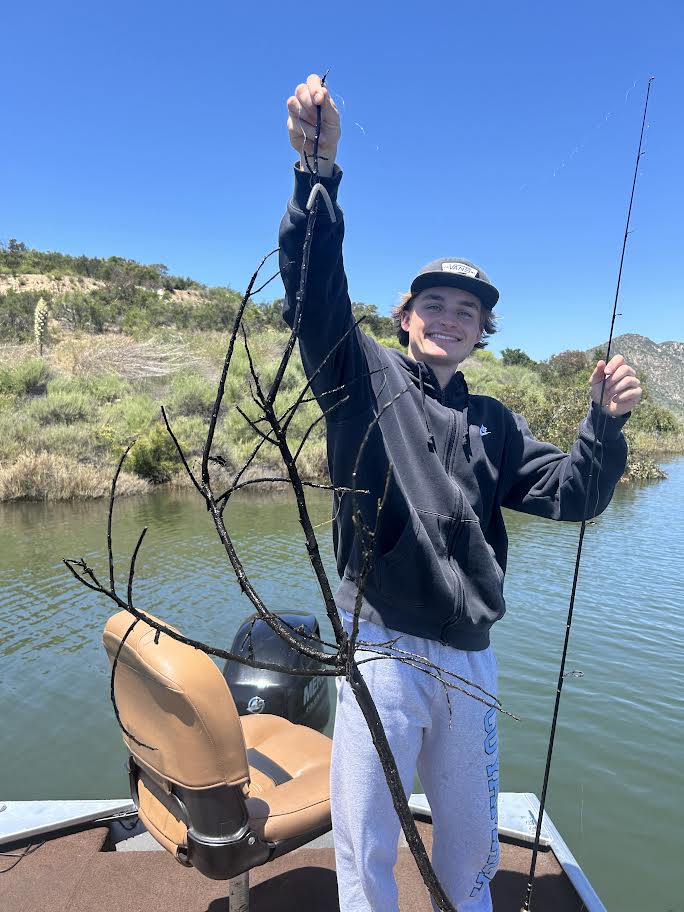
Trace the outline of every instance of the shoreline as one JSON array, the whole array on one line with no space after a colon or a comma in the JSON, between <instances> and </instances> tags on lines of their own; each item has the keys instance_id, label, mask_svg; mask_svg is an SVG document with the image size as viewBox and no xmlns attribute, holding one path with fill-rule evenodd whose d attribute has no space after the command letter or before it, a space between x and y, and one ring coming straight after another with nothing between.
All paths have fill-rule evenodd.
<instances>
[{"instance_id":1,"label":"shoreline","mask_svg":"<svg viewBox=\"0 0 684 912\"><path fill-rule=\"evenodd\" d=\"M50 490L40 485L32 491L26 490L16 495L5 492L0 497L0 505L38 503L82 504L91 501L105 501L110 497L114 467L100 467L97 471L101 473L102 489L96 492L92 488L81 493L73 493L69 496L60 496L61 489ZM127 472L121 472L117 484L116 498L145 497L178 492L190 492L194 490L191 482L184 474L178 473L167 481L153 484ZM291 493L291 486L287 481L250 485L240 489L239 493L251 497L266 497ZM667 472L658 464L659 475L647 477L624 475L619 482L619 488L637 488L668 479ZM665 451L657 457L665 464L684 458L684 452ZM306 479L318 484L326 484L330 481L326 474ZM85 464L79 464L88 478L95 467ZM261 468L252 473L252 477L258 477L270 469ZM35 454L39 457L46 454Z\"/></svg>"},{"instance_id":2,"label":"shoreline","mask_svg":"<svg viewBox=\"0 0 684 912\"><path fill-rule=\"evenodd\" d=\"M0 502L68 502L108 498L117 462L129 443L135 441L118 482L118 496L142 495L187 484L176 448L159 415L163 403L175 434L190 462L196 459L203 449L225 355L225 332L172 332L136 337L119 332L96 334L70 332L53 322L49 347L41 357L29 343L0 347ZM550 381L540 384L536 370L518 365L508 366L484 349L462 363L467 382L474 393L493 396L515 411L527 416L535 436L567 452L586 413L588 396L582 371L558 385ZM232 477L252 456L255 441L252 423L260 417L249 394L250 369L245 351L236 347L211 451L226 469L213 468L217 486ZM680 417L649 401L642 402L625 428L630 452L624 485L665 478L656 461L684 454L684 426ZM307 438L297 463L303 480L328 483L326 436L317 402L304 400L289 427L292 450ZM264 383L268 383L289 336L281 330L269 327L252 332L250 351ZM289 364L277 406L285 412L308 382L297 352ZM252 478L285 474L277 448L264 446L249 471Z\"/></svg>"}]
</instances>

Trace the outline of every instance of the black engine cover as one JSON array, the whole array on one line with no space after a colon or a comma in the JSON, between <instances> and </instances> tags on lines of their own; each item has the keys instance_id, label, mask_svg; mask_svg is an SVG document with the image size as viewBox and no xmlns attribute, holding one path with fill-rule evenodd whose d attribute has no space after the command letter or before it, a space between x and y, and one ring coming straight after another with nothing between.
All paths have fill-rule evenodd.
<instances>
[{"instance_id":1,"label":"black engine cover","mask_svg":"<svg viewBox=\"0 0 684 912\"><path fill-rule=\"evenodd\" d=\"M296 724L303 724L321 731L325 728L330 715L329 678L310 675L293 675L255 668L227 660L223 672L240 715L259 712L281 716ZM313 670L318 667L318 663L296 651L254 613L241 624L230 651L247 657L250 653L250 639L252 655L256 659L299 670ZM319 621L310 613L291 611L277 616L290 625L308 635L319 637Z\"/></svg>"}]
</instances>

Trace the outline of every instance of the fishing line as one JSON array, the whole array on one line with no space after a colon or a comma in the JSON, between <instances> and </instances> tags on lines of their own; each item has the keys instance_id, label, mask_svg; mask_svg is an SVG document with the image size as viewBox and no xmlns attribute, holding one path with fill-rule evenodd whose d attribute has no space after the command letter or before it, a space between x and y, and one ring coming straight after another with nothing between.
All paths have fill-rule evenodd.
<instances>
[{"instance_id":1,"label":"fishing line","mask_svg":"<svg viewBox=\"0 0 684 912\"><path fill-rule=\"evenodd\" d=\"M541 797L526 896L521 912L530 912L536 865L546 800L547 790L561 695L565 674L565 666L573 615L583 542L587 523L588 511L597 443L602 438L608 415L603 413L602 429L595 429L590 461L590 470L586 490L575 565L570 599L567 616L564 644L559 671L555 703L548 746ZM631 217L640 161L643 154L643 142L650 91L654 77L650 77L648 81L637 153L620 260L609 336L605 358L606 365L609 361L617 310L627 241L630 230ZM607 378L604 374L601 390L599 409L603 406L604 395Z\"/></svg>"},{"instance_id":2,"label":"fishing line","mask_svg":"<svg viewBox=\"0 0 684 912\"><path fill-rule=\"evenodd\" d=\"M583 138L574 144L572 148L551 171L547 172L540 182L534 182L540 186L561 176L563 171L573 163L573 159L585 150L586 146L592 142L596 133L604 128L614 118L618 118L627 104L629 95L637 85L637 79L627 90L622 104L617 104L614 110L604 113L590 130L584 134ZM531 185L528 180L520 185L518 192L522 192Z\"/></svg>"}]
</instances>

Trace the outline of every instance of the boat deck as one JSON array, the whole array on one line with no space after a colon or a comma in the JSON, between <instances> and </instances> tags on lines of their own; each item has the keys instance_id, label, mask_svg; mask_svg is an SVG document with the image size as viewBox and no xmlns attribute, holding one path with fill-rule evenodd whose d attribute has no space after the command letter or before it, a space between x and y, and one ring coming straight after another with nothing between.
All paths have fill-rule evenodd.
<instances>
[{"instance_id":1,"label":"boat deck","mask_svg":"<svg viewBox=\"0 0 684 912\"><path fill-rule=\"evenodd\" d=\"M195 870L182 867L167 852L150 850L114 851L108 827L101 826L42 842L34 836L32 850L19 860L23 849L5 849L0 859L2 904L3 912L168 912L225 912L228 908L228 882L208 880ZM295 851L251 872L250 912L339 912L333 849L318 843ZM539 853L533 907L536 912L581 912L586 908L551 849ZM531 852L530 847L512 843L503 836L501 846L501 865L492 885L495 912L520 912L526 888ZM401 847L395 871L402 912L431 912L431 903L408 848ZM429 850L431 842L431 825L425 821L417 823Z\"/></svg>"}]
</instances>

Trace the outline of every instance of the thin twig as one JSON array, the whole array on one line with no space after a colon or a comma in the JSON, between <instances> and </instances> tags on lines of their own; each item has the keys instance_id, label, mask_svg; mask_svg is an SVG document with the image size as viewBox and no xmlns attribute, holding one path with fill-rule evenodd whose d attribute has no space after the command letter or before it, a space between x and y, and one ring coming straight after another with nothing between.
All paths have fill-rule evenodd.
<instances>
[{"instance_id":1,"label":"thin twig","mask_svg":"<svg viewBox=\"0 0 684 912\"><path fill-rule=\"evenodd\" d=\"M130 625L123 636L120 642L113 660L110 677L110 696L116 719L121 729L126 736L140 746L153 751L159 750L141 741L126 728L121 718L115 696L115 676L120 654L126 641L139 621L136 618Z\"/></svg>"},{"instance_id":2,"label":"thin twig","mask_svg":"<svg viewBox=\"0 0 684 912\"><path fill-rule=\"evenodd\" d=\"M126 448L119 460L112 482L110 493L108 514L107 527L107 546L109 573L110 589L114 591L115 585L114 568L114 564L112 542L112 533L113 511L115 493L117 482L125 460L135 442L134 439Z\"/></svg>"},{"instance_id":3,"label":"thin twig","mask_svg":"<svg viewBox=\"0 0 684 912\"><path fill-rule=\"evenodd\" d=\"M205 486L209 486L208 458L211 451L219 413L225 390L225 385L231 362L236 338L246 306L259 273L264 264L280 248L276 248L264 257L252 277L236 314L224 363L218 385L217 392L211 414L210 421L202 457L202 481Z\"/></svg>"}]
</instances>

